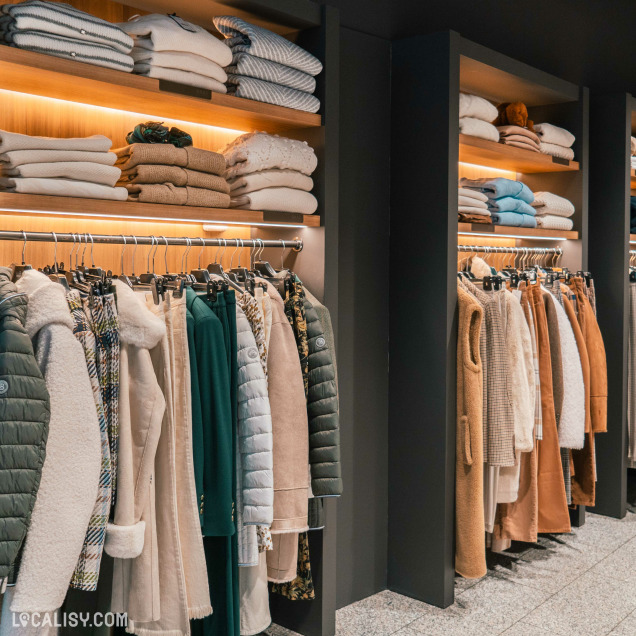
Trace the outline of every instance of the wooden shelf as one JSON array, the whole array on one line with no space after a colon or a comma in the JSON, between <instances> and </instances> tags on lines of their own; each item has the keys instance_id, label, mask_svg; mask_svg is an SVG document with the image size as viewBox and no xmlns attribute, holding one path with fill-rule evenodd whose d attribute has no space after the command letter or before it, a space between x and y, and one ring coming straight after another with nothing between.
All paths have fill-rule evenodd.
<instances>
[{"instance_id":1,"label":"wooden shelf","mask_svg":"<svg viewBox=\"0 0 636 636\"><path fill-rule=\"evenodd\" d=\"M458 233L469 234L475 233L492 235L495 238L502 235L517 238L530 240L534 238L546 239L547 238L554 238L554 240L565 239L578 239L580 234L576 231L570 231L535 228L523 228L489 224L467 223L458 223Z\"/></svg>"},{"instance_id":2,"label":"wooden shelf","mask_svg":"<svg viewBox=\"0 0 636 636\"><path fill-rule=\"evenodd\" d=\"M0 193L0 214L67 215L83 218L120 219L231 224L238 225L300 225L308 227L320 227L320 218L319 214L307 215L279 212L271 212L155 204L121 201L7 193Z\"/></svg>"},{"instance_id":3,"label":"wooden shelf","mask_svg":"<svg viewBox=\"0 0 636 636\"><path fill-rule=\"evenodd\" d=\"M519 148L471 136L460 134L459 153L459 161L462 162L528 174L573 171L579 171L579 163L575 161L569 161Z\"/></svg>"},{"instance_id":4,"label":"wooden shelf","mask_svg":"<svg viewBox=\"0 0 636 636\"><path fill-rule=\"evenodd\" d=\"M0 46L0 89L91 105L135 112L164 119L172 119L244 131L260 130L277 133L299 128L320 127L322 122L320 115L218 93L211 93L210 97L197 97L161 89L159 80L6 46Z\"/></svg>"}]
</instances>

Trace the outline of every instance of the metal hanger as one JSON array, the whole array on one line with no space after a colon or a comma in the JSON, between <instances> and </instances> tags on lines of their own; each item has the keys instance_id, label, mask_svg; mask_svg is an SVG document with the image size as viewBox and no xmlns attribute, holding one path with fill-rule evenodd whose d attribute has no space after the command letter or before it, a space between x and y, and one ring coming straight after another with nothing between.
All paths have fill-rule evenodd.
<instances>
[{"instance_id":1,"label":"metal hanger","mask_svg":"<svg viewBox=\"0 0 636 636\"><path fill-rule=\"evenodd\" d=\"M209 274L216 274L221 276L225 278L225 273L222 266L222 259L224 254L227 247L227 239L222 238L223 243L223 252L219 261L218 258L218 254L221 247L220 244L215 254L215 258L214 262L209 264L207 267Z\"/></svg>"},{"instance_id":2,"label":"metal hanger","mask_svg":"<svg viewBox=\"0 0 636 636\"><path fill-rule=\"evenodd\" d=\"M24 240L22 251L22 257L21 264L12 264L13 272L12 281L14 282L18 280L22 275L25 271L33 269L31 265L26 263L25 258L26 247L27 241L26 233L23 229L22 232Z\"/></svg>"},{"instance_id":3,"label":"metal hanger","mask_svg":"<svg viewBox=\"0 0 636 636\"><path fill-rule=\"evenodd\" d=\"M196 282L203 283L207 284L210 280L210 273L208 269L201 268L201 260L202 256L205 246L205 242L203 238L201 238L201 249L198 256L198 268L191 270L191 274L194 278Z\"/></svg>"},{"instance_id":4,"label":"metal hanger","mask_svg":"<svg viewBox=\"0 0 636 636\"><path fill-rule=\"evenodd\" d=\"M117 278L125 284L132 288L134 283L125 273L124 262L124 255L127 245L126 237L122 234L122 238L124 243L124 247L122 249L120 259L120 269L121 273ZM132 275L134 276L134 263Z\"/></svg>"},{"instance_id":5,"label":"metal hanger","mask_svg":"<svg viewBox=\"0 0 636 636\"><path fill-rule=\"evenodd\" d=\"M265 278L276 278L276 271L269 262L260 260L261 255L264 250L264 242L260 239L258 239L261 244L261 247L258 253L257 259L254 264L254 268L257 273L261 276Z\"/></svg>"},{"instance_id":6,"label":"metal hanger","mask_svg":"<svg viewBox=\"0 0 636 636\"><path fill-rule=\"evenodd\" d=\"M54 273L49 274L49 279L60 284L68 291L71 291L67 280L65 276L59 273L57 262L57 237L55 232L51 232L54 240L54 266L53 264Z\"/></svg>"}]
</instances>

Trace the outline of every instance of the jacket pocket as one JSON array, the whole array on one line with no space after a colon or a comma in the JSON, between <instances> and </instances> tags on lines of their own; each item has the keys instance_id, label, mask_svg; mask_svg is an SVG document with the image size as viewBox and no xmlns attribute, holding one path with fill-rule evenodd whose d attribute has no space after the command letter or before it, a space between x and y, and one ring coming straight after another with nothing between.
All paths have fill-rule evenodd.
<instances>
[{"instance_id":1,"label":"jacket pocket","mask_svg":"<svg viewBox=\"0 0 636 636\"><path fill-rule=\"evenodd\" d=\"M459 449L463 463L469 466L473 464L473 460L471 444L470 424L468 416L464 415L460 417L459 426L459 432L460 440Z\"/></svg>"}]
</instances>

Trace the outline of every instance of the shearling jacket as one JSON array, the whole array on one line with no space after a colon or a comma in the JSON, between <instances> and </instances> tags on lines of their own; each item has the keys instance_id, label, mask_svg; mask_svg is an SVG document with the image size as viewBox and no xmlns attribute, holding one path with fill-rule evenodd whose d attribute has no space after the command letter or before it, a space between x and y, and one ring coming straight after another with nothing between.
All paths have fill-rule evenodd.
<instances>
[{"instance_id":1,"label":"shearling jacket","mask_svg":"<svg viewBox=\"0 0 636 636\"><path fill-rule=\"evenodd\" d=\"M13 583L16 573L16 560L28 530L41 476L45 456L50 414L49 397L45 382L36 361L31 341L24 327L27 313L27 295L19 293L11 279L12 273L10 269L0 267L0 464L2 468L0 484L0 592L7 579Z\"/></svg>"},{"instance_id":2,"label":"shearling jacket","mask_svg":"<svg viewBox=\"0 0 636 636\"><path fill-rule=\"evenodd\" d=\"M309 425L309 459L311 470L311 486L314 497L337 496L342 495L342 483L340 459L339 408L336 371L333 361L335 356L329 348L321 322L311 302L306 297L304 302L309 350L309 374L307 406Z\"/></svg>"},{"instance_id":3,"label":"shearling jacket","mask_svg":"<svg viewBox=\"0 0 636 636\"><path fill-rule=\"evenodd\" d=\"M86 531L96 499L102 458L100 432L95 404L82 346L73 334L73 322L68 306L64 288L36 270L25 271L17 283L18 290L27 294L29 300L26 329L33 342L36 358L45 380L50 396L51 413L46 452L41 481L23 553L11 608L15 612L44 612L56 610L62 605L83 544Z\"/></svg>"}]
</instances>

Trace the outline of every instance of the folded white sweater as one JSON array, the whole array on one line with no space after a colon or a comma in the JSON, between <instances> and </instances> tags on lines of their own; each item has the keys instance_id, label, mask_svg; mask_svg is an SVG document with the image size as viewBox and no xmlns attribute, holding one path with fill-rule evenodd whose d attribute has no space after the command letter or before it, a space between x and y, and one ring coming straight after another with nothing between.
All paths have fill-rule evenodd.
<instances>
[{"instance_id":1,"label":"folded white sweater","mask_svg":"<svg viewBox=\"0 0 636 636\"><path fill-rule=\"evenodd\" d=\"M246 174L236 178L229 182L230 188L230 195L233 197L270 187L287 187L310 192L313 188L313 180L308 176L294 170L264 170L264 171Z\"/></svg>"},{"instance_id":2,"label":"folded white sweater","mask_svg":"<svg viewBox=\"0 0 636 636\"><path fill-rule=\"evenodd\" d=\"M236 197L231 197L231 208L237 208L254 210L288 212L292 213L311 214L317 210L318 203L314 195L306 191L283 187L274 187L255 191Z\"/></svg>"},{"instance_id":3,"label":"folded white sweater","mask_svg":"<svg viewBox=\"0 0 636 636\"><path fill-rule=\"evenodd\" d=\"M0 169L11 169L25 164L36 163L65 162L81 162L98 163L104 165L113 166L117 158L117 154L110 152L94 152L67 150L16 150L0 154Z\"/></svg>"},{"instance_id":4,"label":"folded white sweater","mask_svg":"<svg viewBox=\"0 0 636 636\"><path fill-rule=\"evenodd\" d=\"M534 193L535 198L531 205L536 208L537 215L544 215L549 214L564 217L569 217L573 215L575 211L575 207L568 199L549 192L540 191Z\"/></svg>"},{"instance_id":5,"label":"folded white sweater","mask_svg":"<svg viewBox=\"0 0 636 636\"><path fill-rule=\"evenodd\" d=\"M458 187L458 193L460 196L467 197L472 199L476 199L478 201L486 203L488 202L488 197L484 194L472 188L468 188Z\"/></svg>"},{"instance_id":6,"label":"folded white sweater","mask_svg":"<svg viewBox=\"0 0 636 636\"><path fill-rule=\"evenodd\" d=\"M500 137L498 130L495 126L483 120L469 117L464 117L459 119L459 131L463 134L481 138L495 142L498 142Z\"/></svg>"},{"instance_id":7,"label":"folded white sweater","mask_svg":"<svg viewBox=\"0 0 636 636\"><path fill-rule=\"evenodd\" d=\"M129 195L125 187L111 187L94 183L64 179L4 177L0 179L0 188L12 192L18 193L87 198L125 201Z\"/></svg>"},{"instance_id":8,"label":"folded white sweater","mask_svg":"<svg viewBox=\"0 0 636 636\"><path fill-rule=\"evenodd\" d=\"M198 74L218 81L224 83L227 79L227 74L223 68L217 63L210 60L202 56L191 53L179 51L154 51L139 47L135 47L130 54L135 64L135 71L138 65L143 64L154 67L179 70Z\"/></svg>"},{"instance_id":9,"label":"folded white sweater","mask_svg":"<svg viewBox=\"0 0 636 636\"><path fill-rule=\"evenodd\" d=\"M459 118L470 117L491 123L498 117L498 110L492 103L481 97L474 95L464 93L460 93L459 100Z\"/></svg>"},{"instance_id":10,"label":"folded white sweater","mask_svg":"<svg viewBox=\"0 0 636 636\"><path fill-rule=\"evenodd\" d=\"M573 226L573 220L568 218L547 214L549 215L539 215L535 216L537 226L546 229L564 230L567 231L572 230Z\"/></svg>"},{"instance_id":11,"label":"folded white sweater","mask_svg":"<svg viewBox=\"0 0 636 636\"><path fill-rule=\"evenodd\" d=\"M31 136L0 130L0 153L4 153L19 150L61 150L74 151L107 152L112 145L112 141L103 135L96 135L84 138L55 138Z\"/></svg>"},{"instance_id":12,"label":"folded white sweater","mask_svg":"<svg viewBox=\"0 0 636 636\"><path fill-rule=\"evenodd\" d=\"M458 197L458 202L460 206L470 206L476 208L484 209L488 210L488 205L486 202L480 201L474 198L460 195Z\"/></svg>"},{"instance_id":13,"label":"folded white sweater","mask_svg":"<svg viewBox=\"0 0 636 636\"><path fill-rule=\"evenodd\" d=\"M230 65L232 58L232 54L228 47L210 33L200 26L188 22L176 16L156 14L151 14L134 18L130 22L121 23L117 25L133 38L135 46L153 51L177 51L190 53L204 57L224 67Z\"/></svg>"},{"instance_id":14,"label":"folded white sweater","mask_svg":"<svg viewBox=\"0 0 636 636\"><path fill-rule=\"evenodd\" d=\"M540 144L540 149L541 153L546 154L571 161L574 159L574 152L571 148L563 146L556 144L544 142L542 141Z\"/></svg>"},{"instance_id":15,"label":"folded white sweater","mask_svg":"<svg viewBox=\"0 0 636 636\"><path fill-rule=\"evenodd\" d=\"M53 162L51 163L32 163L10 168L2 169L2 176L11 177L36 178L62 178L101 184L114 187L121 175L121 170L116 167L96 163L76 162Z\"/></svg>"},{"instance_id":16,"label":"folded white sweater","mask_svg":"<svg viewBox=\"0 0 636 636\"><path fill-rule=\"evenodd\" d=\"M540 137L541 141L550 144L554 144L568 148L572 146L575 140L575 136L567 130L562 128L548 123L534 124L534 132Z\"/></svg>"},{"instance_id":17,"label":"folded white sweater","mask_svg":"<svg viewBox=\"0 0 636 636\"><path fill-rule=\"evenodd\" d=\"M171 68L165 68L144 63L135 63L133 70L136 74L142 75L153 78L166 80L173 82L205 89L218 93L227 93L226 85L216 79L195 73Z\"/></svg>"}]
</instances>

